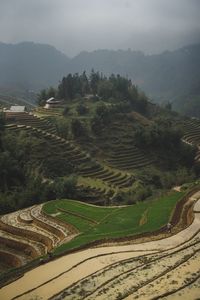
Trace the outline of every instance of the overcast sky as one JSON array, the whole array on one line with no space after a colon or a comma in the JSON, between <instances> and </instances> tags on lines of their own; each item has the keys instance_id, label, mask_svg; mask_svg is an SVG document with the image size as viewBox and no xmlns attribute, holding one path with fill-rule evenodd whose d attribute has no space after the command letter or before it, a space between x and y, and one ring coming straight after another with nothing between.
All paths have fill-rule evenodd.
<instances>
[{"instance_id":1,"label":"overcast sky","mask_svg":"<svg viewBox=\"0 0 200 300\"><path fill-rule=\"evenodd\" d=\"M126 49L141 50L147 53L158 53L167 49L172 50L188 44L200 42L200 0L0 0L0 41L8 43L15 43L23 41L31 41L50 44L72 57L83 50L90 51L97 49Z\"/></svg>"}]
</instances>

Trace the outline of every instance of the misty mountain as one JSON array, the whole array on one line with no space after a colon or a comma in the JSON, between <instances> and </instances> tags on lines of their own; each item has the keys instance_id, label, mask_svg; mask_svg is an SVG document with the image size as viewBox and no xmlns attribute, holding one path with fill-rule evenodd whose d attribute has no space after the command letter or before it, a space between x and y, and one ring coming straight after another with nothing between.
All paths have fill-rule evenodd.
<instances>
[{"instance_id":1,"label":"misty mountain","mask_svg":"<svg viewBox=\"0 0 200 300\"><path fill-rule=\"evenodd\" d=\"M85 70L89 73L93 69L107 75L113 73L117 73L123 76L128 76L140 89L144 90L149 97L159 102L169 101L174 102L176 108L181 105L180 103L190 95L198 95L200 91L200 44L187 46L175 51L166 51L160 54L154 55L146 55L139 51L126 50L111 51L113 50L98 50L91 52L83 52L71 59L50 45L37 44L30 42L25 42L15 45L0 43L0 86L8 86L12 87L14 85L26 89L33 89L37 91L42 88L52 85L57 85L61 78L69 73L82 72Z\"/></svg>"},{"instance_id":2,"label":"misty mountain","mask_svg":"<svg viewBox=\"0 0 200 300\"><path fill-rule=\"evenodd\" d=\"M32 42L25 42L17 44L10 44L0 43L0 87L7 87L14 88L18 87L22 89L32 89L36 90L56 84L62 77L67 71L67 65L69 61L68 57L59 51L55 48L51 46L42 44L36 44Z\"/></svg>"},{"instance_id":3,"label":"misty mountain","mask_svg":"<svg viewBox=\"0 0 200 300\"><path fill-rule=\"evenodd\" d=\"M123 76L127 76L151 97L157 100L163 100L172 101L177 97L190 93L199 87L200 80L200 45L192 45L170 52L171 51L166 51L160 54L154 55L145 55L141 52L118 50L119 51L102 50L98 50L91 53L83 52L71 60L70 67L74 72L84 70L89 71L93 68L107 75L113 73L118 73Z\"/></svg>"}]
</instances>

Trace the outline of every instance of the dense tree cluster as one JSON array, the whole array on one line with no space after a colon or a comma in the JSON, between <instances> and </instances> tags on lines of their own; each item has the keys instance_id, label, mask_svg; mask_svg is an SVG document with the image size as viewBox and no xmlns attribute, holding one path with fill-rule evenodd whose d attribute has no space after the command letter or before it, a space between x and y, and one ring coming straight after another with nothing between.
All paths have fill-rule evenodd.
<instances>
[{"instance_id":1,"label":"dense tree cluster","mask_svg":"<svg viewBox=\"0 0 200 300\"><path fill-rule=\"evenodd\" d=\"M67 159L63 155L57 154L44 141L37 137L29 136L28 133L21 131L19 135L8 133L3 130L3 125L2 125L0 131L0 139L1 143L0 152L0 209L1 213L4 213L45 201L61 197L73 197L76 185L76 179L73 175L73 167ZM44 148L48 150L48 155L45 154ZM2 118L0 118L0 125L3 124Z\"/></svg>"},{"instance_id":2,"label":"dense tree cluster","mask_svg":"<svg viewBox=\"0 0 200 300\"><path fill-rule=\"evenodd\" d=\"M87 132L85 127L82 122L77 119L72 119L71 124L71 130L72 134L75 139L78 138L87 136Z\"/></svg>"},{"instance_id":3,"label":"dense tree cluster","mask_svg":"<svg viewBox=\"0 0 200 300\"><path fill-rule=\"evenodd\" d=\"M154 123L147 127L141 127L136 130L135 135L134 141L137 146L142 149L147 149L153 153L154 153L155 157L159 158L164 159L167 169L174 169L180 166L184 166L189 169L194 163L195 155L196 151L195 147L190 147L192 146L186 144L181 140L183 133L179 129L175 127L170 124L161 123L157 124L158 123Z\"/></svg>"},{"instance_id":4,"label":"dense tree cluster","mask_svg":"<svg viewBox=\"0 0 200 300\"><path fill-rule=\"evenodd\" d=\"M119 102L129 103L132 108L142 113L146 112L148 102L146 96L138 91L137 87L128 79L121 76L112 74L109 78L97 72L92 71L88 77L85 71L80 75L77 73L73 75L69 74L61 80L59 84L57 89L52 87L46 90L41 91L38 97L39 105L43 105L48 98L53 97L64 100L68 104L70 100L82 98L89 95L94 99L100 99L108 101ZM84 104L78 108L79 114L84 114Z\"/></svg>"}]
</instances>

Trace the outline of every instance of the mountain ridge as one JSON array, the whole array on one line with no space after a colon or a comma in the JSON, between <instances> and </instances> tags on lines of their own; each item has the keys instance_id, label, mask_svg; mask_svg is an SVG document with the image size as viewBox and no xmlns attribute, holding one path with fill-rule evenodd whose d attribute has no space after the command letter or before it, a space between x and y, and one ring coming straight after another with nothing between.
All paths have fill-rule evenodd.
<instances>
[{"instance_id":1,"label":"mountain ridge","mask_svg":"<svg viewBox=\"0 0 200 300\"><path fill-rule=\"evenodd\" d=\"M11 86L18 86L24 89L34 89L37 93L40 89L56 85L63 77L70 73L79 73L85 71L89 73L92 69L101 72L106 75L117 74L128 77L146 93L148 97L158 102L174 102L175 104L181 102L180 98L188 98L188 96L199 94L200 74L200 44L196 44L183 47L174 51L165 51L159 54L155 54L147 55L140 51L126 50L112 50L102 49L91 52L83 51L74 57L70 58L52 46L44 44L39 44L31 42L24 42L17 44L7 44L0 42L0 87Z\"/></svg>"},{"instance_id":2,"label":"mountain ridge","mask_svg":"<svg viewBox=\"0 0 200 300\"><path fill-rule=\"evenodd\" d=\"M69 58L64 54L52 46L44 44L38 44L31 42L23 42L18 44L10 44L0 43L0 85L19 85L23 86L27 89L40 89L51 84L55 84L60 78L61 74L63 74Z\"/></svg>"}]
</instances>

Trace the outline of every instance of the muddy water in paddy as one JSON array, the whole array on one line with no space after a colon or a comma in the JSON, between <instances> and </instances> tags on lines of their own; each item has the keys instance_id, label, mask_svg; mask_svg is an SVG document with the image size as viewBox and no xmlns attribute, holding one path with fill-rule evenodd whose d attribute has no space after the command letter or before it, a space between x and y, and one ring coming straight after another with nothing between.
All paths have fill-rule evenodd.
<instances>
[{"instance_id":1,"label":"muddy water in paddy","mask_svg":"<svg viewBox=\"0 0 200 300\"><path fill-rule=\"evenodd\" d=\"M103 255L103 256L93 258L88 261L81 263L81 262L95 255L95 254L88 250L63 257L57 260L41 266L25 274L24 277L12 283L12 290L9 285L5 287L0 290L0 299L6 300L12 298L38 286L44 284L44 285L38 288L32 292L19 298L20 299L30 299L37 294L44 299L47 299L54 294L62 290L73 283L92 273L118 261L133 257L138 257L142 252L128 252L112 254ZM68 272L60 276L59 275L68 270L74 266L79 263L82 264ZM52 280L51 279L59 276L56 280ZM45 284L48 280L51 280L49 283ZM99 249L94 249L96 253ZM150 252L148 251L143 253L145 254Z\"/></svg>"},{"instance_id":2,"label":"muddy water in paddy","mask_svg":"<svg viewBox=\"0 0 200 300\"><path fill-rule=\"evenodd\" d=\"M175 235L161 240L138 244L130 245L107 247L103 247L86 250L65 256L49 263L41 266L26 273L24 277L6 286L0 290L0 299L7 300L24 293L32 289L35 289L33 291L20 297L19 299L32 299L36 295L45 299L60 292L73 283L78 281L84 277L89 275L101 269L118 261L147 254L153 251L165 251L168 249L177 247L181 244L189 241L200 228L200 199L194 207L195 214L195 218L193 222L189 227ZM200 271L199 260L195 262ZM68 270L73 267L75 267L70 271ZM114 300L116 295L113 295ZM93 256L102 255L98 257ZM76 267L73 266L80 264Z\"/></svg>"}]
</instances>

